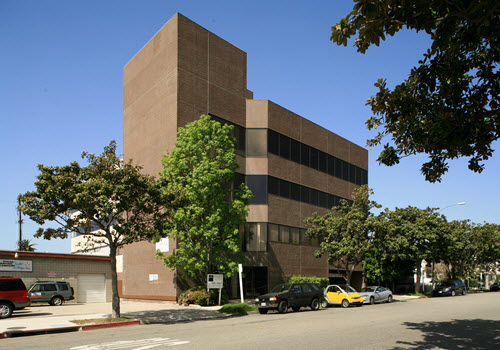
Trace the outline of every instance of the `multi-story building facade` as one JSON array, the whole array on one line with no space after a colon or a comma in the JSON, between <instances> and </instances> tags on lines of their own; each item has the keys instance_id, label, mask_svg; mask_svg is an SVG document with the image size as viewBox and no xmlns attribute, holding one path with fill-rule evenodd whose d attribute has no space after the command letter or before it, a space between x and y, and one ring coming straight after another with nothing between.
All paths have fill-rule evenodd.
<instances>
[{"instance_id":1,"label":"multi-story building facade","mask_svg":"<svg viewBox=\"0 0 500 350\"><path fill-rule=\"evenodd\" d=\"M343 274L329 266L325 257L314 258L317 243L305 237L304 219L316 212L321 213L344 198L349 198L355 187L367 183L368 151L359 146L268 100L254 100L252 92L247 89L246 53L181 15L176 13L165 25L132 59L124 68L124 158L143 166L145 172L156 175L162 170L161 159L166 150L174 147L178 129L206 114L221 122L234 125L239 172L255 196L251 200L243 248L247 259L245 266L245 293L259 293L293 275L302 275L337 278ZM153 255L158 246L143 241L124 248L122 293L123 297L174 300L180 292L174 271L170 271ZM354 285L361 285L361 268L353 276ZM163 250L169 255L175 247L175 242L170 241Z\"/></svg>"}]
</instances>

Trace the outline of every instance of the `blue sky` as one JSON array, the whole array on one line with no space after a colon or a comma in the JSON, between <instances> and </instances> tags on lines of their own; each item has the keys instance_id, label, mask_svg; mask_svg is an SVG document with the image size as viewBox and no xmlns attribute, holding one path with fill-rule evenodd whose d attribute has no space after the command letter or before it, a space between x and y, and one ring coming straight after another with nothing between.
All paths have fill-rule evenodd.
<instances>
[{"instance_id":1,"label":"blue sky","mask_svg":"<svg viewBox=\"0 0 500 350\"><path fill-rule=\"evenodd\" d=\"M246 52L248 61L248 89L253 91L255 99L268 99L364 147L367 139L375 135L365 128L365 120L372 115L364 102L376 92L373 85L379 77L386 77L391 87L404 79L431 42L426 35L407 31L400 33L363 55L356 52L351 43L346 47L339 47L329 41L331 27L352 9L352 1L192 1L188 0L138 1L99 1L1 0L0 5L0 147L3 163L0 179L0 249L15 250L18 234L16 200L18 194L33 189L38 165L64 165L80 158L82 150L100 154L110 140L117 140L120 153L122 148L122 68L175 13L179 12ZM486 164L486 169L480 174L469 172L466 160L453 161L441 184L430 184L425 182L419 170L425 157L406 158L396 167L379 166L376 159L380 149L371 149L369 155L369 186L375 190L374 199L387 208L414 206L422 208L429 206L441 208L457 202L466 202L465 206L453 206L442 212L450 219L469 219L475 222L488 222L500 224L497 181L500 170L500 155L496 154ZM38 226L25 217L22 237L31 239L38 251L70 253L70 240L47 241L32 238Z\"/></svg>"}]
</instances>

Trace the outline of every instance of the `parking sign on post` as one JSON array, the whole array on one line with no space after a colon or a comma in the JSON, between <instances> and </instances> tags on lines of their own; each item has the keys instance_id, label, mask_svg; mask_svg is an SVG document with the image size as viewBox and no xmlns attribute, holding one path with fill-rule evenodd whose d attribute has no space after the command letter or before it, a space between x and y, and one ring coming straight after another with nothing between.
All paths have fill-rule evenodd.
<instances>
[{"instance_id":1,"label":"parking sign on post","mask_svg":"<svg viewBox=\"0 0 500 350\"><path fill-rule=\"evenodd\" d=\"M213 289L219 289L219 304L218 302L219 306L221 302L221 290L223 287L223 275L221 274L208 274L207 277L207 288L208 290Z\"/></svg>"}]
</instances>

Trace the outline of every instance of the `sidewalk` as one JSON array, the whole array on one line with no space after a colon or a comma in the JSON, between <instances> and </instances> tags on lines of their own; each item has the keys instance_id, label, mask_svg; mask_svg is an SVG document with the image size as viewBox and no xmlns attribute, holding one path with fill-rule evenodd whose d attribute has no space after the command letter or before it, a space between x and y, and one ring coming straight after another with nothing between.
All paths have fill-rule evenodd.
<instances>
[{"instance_id":1,"label":"sidewalk","mask_svg":"<svg viewBox=\"0 0 500 350\"><path fill-rule=\"evenodd\" d=\"M14 311L10 318L0 320L0 339L3 338L38 334L67 332L117 326L130 325L130 323L81 326L70 321L77 320L111 317L111 303L90 303L88 304L64 304L60 306L51 306L47 304L36 304L23 310ZM148 323L159 323L166 324L224 318L229 316L215 312L221 307L180 306L173 302L157 302L122 300L120 304L122 317L140 320L131 324Z\"/></svg>"}]
</instances>

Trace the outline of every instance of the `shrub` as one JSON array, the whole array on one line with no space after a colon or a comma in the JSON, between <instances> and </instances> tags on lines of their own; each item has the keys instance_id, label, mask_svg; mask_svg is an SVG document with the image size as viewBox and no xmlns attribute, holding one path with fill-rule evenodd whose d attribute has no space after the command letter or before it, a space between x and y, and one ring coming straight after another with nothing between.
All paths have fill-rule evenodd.
<instances>
[{"instance_id":1,"label":"shrub","mask_svg":"<svg viewBox=\"0 0 500 350\"><path fill-rule=\"evenodd\" d=\"M314 283L316 284L322 289L326 288L329 284L329 279L327 278L315 277L297 276L293 276L288 279L288 283Z\"/></svg>"},{"instance_id":2,"label":"shrub","mask_svg":"<svg viewBox=\"0 0 500 350\"><path fill-rule=\"evenodd\" d=\"M178 298L178 304L186 306L190 304L194 304L202 306L207 306L207 301L210 297L210 293L203 287L199 286L200 287L195 287L188 290L182 293Z\"/></svg>"},{"instance_id":3,"label":"shrub","mask_svg":"<svg viewBox=\"0 0 500 350\"><path fill-rule=\"evenodd\" d=\"M243 315L247 315L248 310L249 311L257 311L258 309L256 306L247 304L248 303L240 303L236 304L227 304L222 307L219 311L221 313L236 314Z\"/></svg>"},{"instance_id":4,"label":"shrub","mask_svg":"<svg viewBox=\"0 0 500 350\"><path fill-rule=\"evenodd\" d=\"M211 289L210 292L210 296L211 304L217 305L218 304L219 296L219 290L217 289ZM223 305L229 303L229 296L226 290L222 289L221 294L221 304Z\"/></svg>"}]
</instances>

